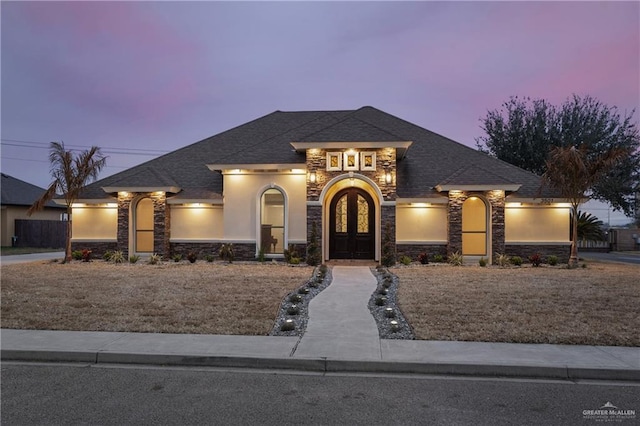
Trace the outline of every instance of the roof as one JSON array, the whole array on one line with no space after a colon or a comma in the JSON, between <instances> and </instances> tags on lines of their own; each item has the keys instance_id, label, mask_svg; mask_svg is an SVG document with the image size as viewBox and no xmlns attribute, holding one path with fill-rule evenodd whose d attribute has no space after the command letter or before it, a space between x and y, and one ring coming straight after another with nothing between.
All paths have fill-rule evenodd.
<instances>
[{"instance_id":1,"label":"roof","mask_svg":"<svg viewBox=\"0 0 640 426\"><path fill-rule=\"evenodd\" d=\"M13 177L3 173L1 173L1 205L30 206L46 192L46 189L37 186ZM55 204L52 200L45 205L47 207L62 208L66 208L66 207Z\"/></svg>"},{"instance_id":2,"label":"roof","mask_svg":"<svg viewBox=\"0 0 640 426\"><path fill-rule=\"evenodd\" d=\"M504 184L509 188L518 187L518 197L536 197L541 177L375 108L366 106L355 110L282 112L277 111L187 146L88 185L80 198L87 199L108 197L103 188L113 189L120 187L172 187L185 192L182 197L192 199L187 193L202 193L216 199L222 195L222 175L209 169L206 165L225 164L305 164L305 154L292 149L292 143L367 142L411 142L405 157L399 160L397 166L397 196L405 198L427 198L442 195L436 188L440 183L458 184L463 179L469 184Z\"/></svg>"}]
</instances>

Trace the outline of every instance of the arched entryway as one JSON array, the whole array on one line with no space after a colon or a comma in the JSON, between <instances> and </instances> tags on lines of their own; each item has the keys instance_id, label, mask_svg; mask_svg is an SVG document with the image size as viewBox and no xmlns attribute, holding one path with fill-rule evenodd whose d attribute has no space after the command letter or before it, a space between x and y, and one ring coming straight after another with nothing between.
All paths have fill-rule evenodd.
<instances>
[{"instance_id":1,"label":"arched entryway","mask_svg":"<svg viewBox=\"0 0 640 426\"><path fill-rule=\"evenodd\" d=\"M335 194L331 201L329 211L329 256L333 259L374 259L375 255L375 204L370 194L358 187L350 187L341 190Z\"/></svg>"},{"instance_id":2,"label":"arched entryway","mask_svg":"<svg viewBox=\"0 0 640 426\"><path fill-rule=\"evenodd\" d=\"M134 220L134 251L137 253L154 253L154 211L153 200L150 198L143 198L136 202Z\"/></svg>"},{"instance_id":3,"label":"arched entryway","mask_svg":"<svg viewBox=\"0 0 640 426\"><path fill-rule=\"evenodd\" d=\"M489 235L488 228L488 208L486 203L482 198L475 196L471 196L462 204L462 254L465 256L478 256L480 257L487 256L488 250Z\"/></svg>"}]
</instances>

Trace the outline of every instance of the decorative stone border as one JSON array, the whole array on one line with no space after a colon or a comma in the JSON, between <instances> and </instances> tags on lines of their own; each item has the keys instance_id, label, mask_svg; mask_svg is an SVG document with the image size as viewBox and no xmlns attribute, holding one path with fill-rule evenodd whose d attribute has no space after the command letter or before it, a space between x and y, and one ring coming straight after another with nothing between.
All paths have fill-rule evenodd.
<instances>
[{"instance_id":1,"label":"decorative stone border","mask_svg":"<svg viewBox=\"0 0 640 426\"><path fill-rule=\"evenodd\" d=\"M372 268L372 272L377 279L378 283L376 290L372 295L369 301L368 306L377 324L379 332L380 338L385 339L398 339L413 340L415 337L411 327L404 317L397 303L397 292L399 279L386 268ZM385 297L384 304L380 305L376 304L377 298Z\"/></svg>"}]
</instances>

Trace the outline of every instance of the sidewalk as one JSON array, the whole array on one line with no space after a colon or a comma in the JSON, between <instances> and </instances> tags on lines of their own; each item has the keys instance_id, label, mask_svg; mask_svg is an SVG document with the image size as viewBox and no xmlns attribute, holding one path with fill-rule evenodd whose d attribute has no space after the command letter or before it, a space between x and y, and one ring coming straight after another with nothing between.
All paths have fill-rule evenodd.
<instances>
[{"instance_id":1,"label":"sidewalk","mask_svg":"<svg viewBox=\"0 0 640 426\"><path fill-rule=\"evenodd\" d=\"M17 255L0 256L0 265L8 265L21 263L25 263L43 260L51 260L56 259L63 260L65 256L64 250L59 252L52 252L36 253Z\"/></svg>"},{"instance_id":2,"label":"sidewalk","mask_svg":"<svg viewBox=\"0 0 640 426\"><path fill-rule=\"evenodd\" d=\"M367 267L334 267L332 284L310 302L307 332L301 337L203 335L31 330L1 329L1 360L143 364L303 370L327 373L336 372L402 373L570 379L640 380L640 348L534 344L401 340L379 339L376 325L367 308L367 302L376 287L375 279Z\"/></svg>"}]
</instances>

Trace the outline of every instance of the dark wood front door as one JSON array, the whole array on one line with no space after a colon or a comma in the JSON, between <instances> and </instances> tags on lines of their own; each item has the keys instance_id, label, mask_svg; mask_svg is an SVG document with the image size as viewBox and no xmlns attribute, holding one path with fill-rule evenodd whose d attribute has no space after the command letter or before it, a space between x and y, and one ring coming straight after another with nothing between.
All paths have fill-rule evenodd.
<instances>
[{"instance_id":1,"label":"dark wood front door","mask_svg":"<svg viewBox=\"0 0 640 426\"><path fill-rule=\"evenodd\" d=\"M330 244L329 249L331 259L373 259L375 238L374 229L375 207L372 197L366 192L358 188L347 188L337 193L333 198L330 205Z\"/></svg>"}]
</instances>

